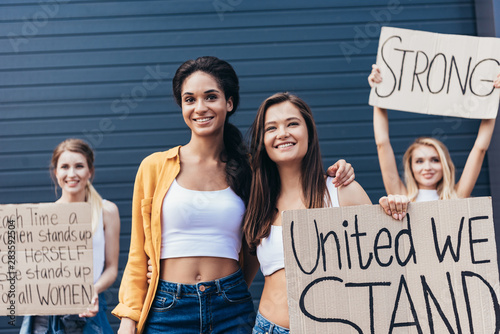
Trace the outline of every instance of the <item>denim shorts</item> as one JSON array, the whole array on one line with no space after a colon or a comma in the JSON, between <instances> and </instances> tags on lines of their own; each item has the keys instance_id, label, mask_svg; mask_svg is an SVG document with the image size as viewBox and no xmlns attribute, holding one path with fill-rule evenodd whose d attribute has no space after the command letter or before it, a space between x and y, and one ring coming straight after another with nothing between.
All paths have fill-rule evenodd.
<instances>
[{"instance_id":1,"label":"denim shorts","mask_svg":"<svg viewBox=\"0 0 500 334\"><path fill-rule=\"evenodd\" d=\"M254 326L252 334L288 334L290 333L289 329L279 326L273 323L267 319L265 318L258 312L256 317L255 326Z\"/></svg>"},{"instance_id":2,"label":"denim shorts","mask_svg":"<svg viewBox=\"0 0 500 334\"><path fill-rule=\"evenodd\" d=\"M242 274L241 269L236 272L223 278L208 282L203 282L192 285L168 282L160 279L152 305L145 326L144 334L169 333L180 333L184 334L193 333L218 333L251 334L255 319L255 313L251 295Z\"/></svg>"}]
</instances>

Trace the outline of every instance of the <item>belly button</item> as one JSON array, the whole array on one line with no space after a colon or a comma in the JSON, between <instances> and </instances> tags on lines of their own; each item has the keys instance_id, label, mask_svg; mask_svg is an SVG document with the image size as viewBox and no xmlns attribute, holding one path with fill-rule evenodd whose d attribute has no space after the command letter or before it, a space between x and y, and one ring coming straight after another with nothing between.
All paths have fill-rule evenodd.
<instances>
[{"instance_id":1,"label":"belly button","mask_svg":"<svg viewBox=\"0 0 500 334\"><path fill-rule=\"evenodd\" d=\"M195 279L198 281L201 281L201 277L202 279L201 275L197 275Z\"/></svg>"}]
</instances>

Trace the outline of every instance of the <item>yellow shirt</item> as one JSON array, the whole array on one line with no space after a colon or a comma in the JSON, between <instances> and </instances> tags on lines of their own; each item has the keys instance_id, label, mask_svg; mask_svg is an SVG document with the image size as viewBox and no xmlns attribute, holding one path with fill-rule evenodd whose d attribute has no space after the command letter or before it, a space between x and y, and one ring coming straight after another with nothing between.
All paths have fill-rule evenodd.
<instances>
[{"instance_id":1,"label":"yellow shirt","mask_svg":"<svg viewBox=\"0 0 500 334\"><path fill-rule=\"evenodd\" d=\"M157 288L159 277L161 242L161 214L162 202L169 188L180 171L179 145L167 151L154 153L143 160L137 173L134 188L132 210L132 219L131 240L128 261L123 275L119 292L119 304L111 313L120 318L125 317L136 321L138 333L142 333ZM152 259L153 265L151 283L148 285L146 276L148 259Z\"/></svg>"}]
</instances>

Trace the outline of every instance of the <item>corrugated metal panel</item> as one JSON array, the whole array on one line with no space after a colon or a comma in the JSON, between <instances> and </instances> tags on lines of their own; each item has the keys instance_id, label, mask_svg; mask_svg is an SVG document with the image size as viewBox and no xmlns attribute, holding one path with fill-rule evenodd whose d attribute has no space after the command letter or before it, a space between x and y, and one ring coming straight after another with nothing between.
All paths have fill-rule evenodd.
<instances>
[{"instance_id":1,"label":"corrugated metal panel","mask_svg":"<svg viewBox=\"0 0 500 334\"><path fill-rule=\"evenodd\" d=\"M120 275L126 262L130 229L130 203L135 172L141 159L150 153L187 142L189 136L178 109L171 97L171 78L180 62L203 55L215 55L231 62L240 76L242 97L240 109L233 119L243 132L248 128L261 101L274 92L286 90L299 94L311 105L317 121L325 164L331 164L340 156L355 164L357 178L374 201L384 192L374 144L366 78L376 53L379 24L446 33L472 35L476 33L473 0L467 0L343 1L314 0L268 1L187 0L169 1L69 1L37 2L25 0L3 0L0 5L0 203L41 202L56 199L47 169L53 147L66 137L80 137L88 140L96 150L96 187L102 195L118 204L122 219ZM419 135L442 134L460 170L476 135L478 122L463 120L459 124L444 118L394 112L391 116L391 135L396 153L400 157L413 138ZM489 195L488 174L482 171L474 195ZM0 323L0 333L17 333L3 319ZM111 307L116 303L117 281L107 299ZM263 280L259 277L252 288L255 295L260 293ZM345 56L343 49L349 45L353 54Z\"/></svg>"}]
</instances>

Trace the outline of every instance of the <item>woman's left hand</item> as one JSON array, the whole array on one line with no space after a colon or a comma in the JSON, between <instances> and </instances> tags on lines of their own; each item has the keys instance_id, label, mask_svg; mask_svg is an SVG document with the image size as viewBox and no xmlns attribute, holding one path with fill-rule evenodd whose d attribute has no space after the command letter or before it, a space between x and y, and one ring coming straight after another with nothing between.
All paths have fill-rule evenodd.
<instances>
[{"instance_id":1,"label":"woman's left hand","mask_svg":"<svg viewBox=\"0 0 500 334\"><path fill-rule=\"evenodd\" d=\"M354 170L351 164L346 162L344 159L341 159L327 169L327 174L334 178L333 183L336 187L342 186L342 185L346 186L352 182L355 178Z\"/></svg>"},{"instance_id":2,"label":"woman's left hand","mask_svg":"<svg viewBox=\"0 0 500 334\"><path fill-rule=\"evenodd\" d=\"M384 196L380 198L379 203L382 208L383 208L387 215L392 216L394 219L401 220L405 217L409 201L408 197L404 195L387 195L389 196Z\"/></svg>"},{"instance_id":3,"label":"woman's left hand","mask_svg":"<svg viewBox=\"0 0 500 334\"><path fill-rule=\"evenodd\" d=\"M86 312L79 314L80 317L92 317L96 316L99 310L99 306L98 295L95 293L90 306L88 307Z\"/></svg>"}]
</instances>

